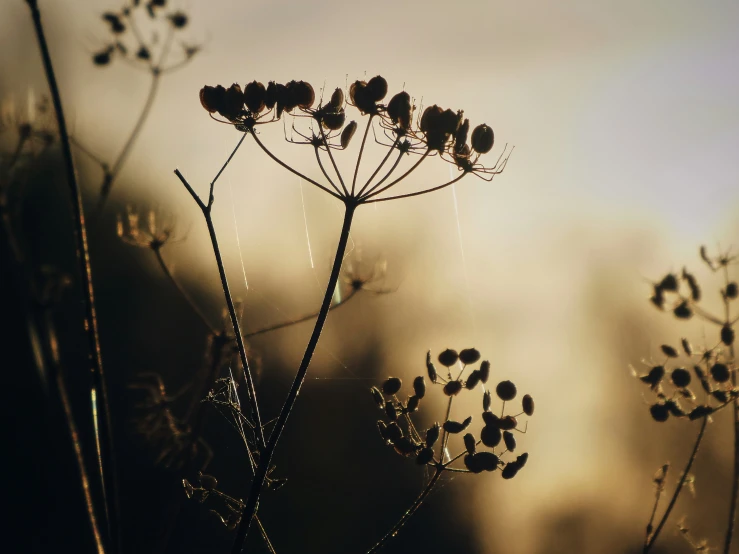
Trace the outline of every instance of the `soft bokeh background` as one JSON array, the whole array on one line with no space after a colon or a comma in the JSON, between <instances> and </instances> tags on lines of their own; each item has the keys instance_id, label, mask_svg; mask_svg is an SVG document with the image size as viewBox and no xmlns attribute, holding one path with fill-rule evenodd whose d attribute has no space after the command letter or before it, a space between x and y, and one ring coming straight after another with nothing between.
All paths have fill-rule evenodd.
<instances>
[{"instance_id":1,"label":"soft bokeh background","mask_svg":"<svg viewBox=\"0 0 739 554\"><path fill-rule=\"evenodd\" d=\"M163 279L150 254L115 242L115 217L128 203L141 210L155 207L176 217L183 241L164 250L179 279L215 318L223 306L217 276L201 216L171 171L177 166L202 193L239 138L232 128L212 122L199 104L196 93L204 84L303 79L330 90L351 80L383 74L394 93L404 87L419 102L463 109L473 124L484 121L495 129L498 152L506 142L516 148L505 173L489 184L471 177L451 188L426 197L361 208L352 235L354 261L388 260L387 295L363 294L331 317L279 454L292 491L266 499L262 512L278 551L357 552L381 535L423 485L422 471L381 447L366 389L389 374L409 380L422 372L425 351L476 346L492 362L495 377L511 379L537 400L537 412L520 442L531 455L525 471L508 483L494 475L462 476L445 482L387 552L404 552L412 546L468 552L629 552L638 550L652 501L651 475L667 459L682 465L697 427L684 422L654 423L629 368L685 334L700 344L705 329L698 321L678 327L648 304L649 281L688 264L716 301L719 284L703 271L697 253L699 244L727 246L739 242L739 191L735 153L739 150L738 4L665 0L648 2L418 2L178 2L192 20L184 35L205 47L189 66L164 79L154 109L92 238L93 264L101 307L101 335L120 414L126 413L125 383L141 370L163 370L173 389L186 384L206 343L201 329ZM245 301L245 326L249 331L317 308L342 218L335 201L303 183L278 168L247 141L220 182L213 216L226 248L228 273L237 295ZM83 0L41 4L72 133L108 159L118 151L147 92L147 75L120 63L96 69L90 59L105 37L99 15L119 3ZM697 496L681 500L675 515L688 514L698 536L718 540L725 526L731 453L727 412L716 418L696 467ZM44 83L25 3L7 0L0 7L0 92L22 104L29 88L43 95ZM252 348L261 361L266 418L275 416L311 328L306 324L253 341ZM228 544L228 533L195 507L191 549L216 551ZM143 551L158 526L154 515L137 520L135 498L124 501L130 542ZM244 463L238 444L218 431L225 423L212 418L216 455L212 471ZM311 175L317 174L305 149L283 144L280 125L263 130L263 139ZM98 193L99 171L80 155L80 169L91 203ZM123 477L134 488L146 478L145 461L131 462ZM443 182L449 169L431 163L415 182ZM442 405L424 405L429 422L441 416ZM246 475L221 485L244 491ZM349 169L358 146L343 157ZM677 540L669 526L663 544ZM671 551L690 551L679 540Z\"/></svg>"}]
</instances>

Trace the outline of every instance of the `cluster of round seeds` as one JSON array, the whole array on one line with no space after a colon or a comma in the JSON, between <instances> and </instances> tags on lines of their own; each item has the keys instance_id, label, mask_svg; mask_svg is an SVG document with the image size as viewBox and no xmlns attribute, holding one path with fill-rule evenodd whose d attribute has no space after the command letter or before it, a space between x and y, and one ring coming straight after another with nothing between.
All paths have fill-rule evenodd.
<instances>
[{"instance_id":1,"label":"cluster of round seeds","mask_svg":"<svg viewBox=\"0 0 739 554\"><path fill-rule=\"evenodd\" d=\"M276 121L285 113L307 115L320 123L325 130L340 131L346 122L345 104L355 107L360 114L378 118L382 128L394 138L407 137L402 143L398 142L398 148L426 150L437 152L466 172L483 171L482 167L476 165L479 156L490 151L495 143L493 129L484 123L470 130L470 124L463 111L445 110L436 105L427 107L414 124L413 117L416 108L409 94L404 90L392 96L386 104L382 103L388 95L388 83L382 76L375 76L367 81L357 80L350 85L347 101L341 88L335 89L329 100L314 107L316 98L313 86L304 81L291 81L286 84L269 82L267 86L257 80L247 84L243 90L236 82L227 88L220 85L203 87L200 92L201 105L211 114L218 114L242 132L253 129L254 125ZM356 129L356 122L351 121L344 130L331 138L339 137L342 148L346 147Z\"/></svg>"},{"instance_id":2,"label":"cluster of round seeds","mask_svg":"<svg viewBox=\"0 0 739 554\"><path fill-rule=\"evenodd\" d=\"M400 455L415 458L419 465L431 465L442 470L461 457L468 472L477 473L502 469L502 478L511 479L524 466L529 456L526 452L507 462L501 459L504 454L516 452L517 444L514 432L526 433L526 429L520 431L518 419L521 415L532 416L534 412L534 400L529 394L522 396L521 409L517 414L506 414L506 407L517 397L517 389L514 383L507 380L499 382L495 388L495 394L503 402L499 415L492 412L493 393L485 387L490 377L490 362L482 361L477 369L472 370L463 378L471 365L480 361L480 354L474 347L458 351L447 349L439 354L438 361L446 370L446 377L440 375L428 352L426 359L427 376L432 385L438 385L449 399L450 409L453 398L463 391L482 390L482 419L484 423L478 438L471 432L467 432L474 419L471 415L460 421L448 418L442 423L435 423L420 436L410 417L419 409L421 401L427 393L426 379L421 375L413 379L413 392L404 402L398 396L402 387L401 379L393 376L384 381L380 387L372 387L371 393L376 404L386 417L377 423L381 437ZM451 435L463 434L464 450L449 461L445 461L447 442ZM437 457L434 450L441 437L442 443ZM492 450L488 451L477 451L480 445Z\"/></svg>"},{"instance_id":3,"label":"cluster of round seeds","mask_svg":"<svg viewBox=\"0 0 739 554\"><path fill-rule=\"evenodd\" d=\"M93 54L93 63L101 67L109 64L114 56L119 56L134 61L150 63L154 56L152 52L154 45L154 41L149 44L140 41L136 35L130 38L129 46L126 45L126 35L128 30L134 26L133 19L139 10L145 11L149 19L165 22L173 31L182 29L188 24L188 16L180 10L165 12L167 0L150 0L146 3L136 2L126 6L118 12L105 12L102 16L103 21L107 24L112 39L104 48ZM187 60L199 51L197 47L182 45L183 53ZM130 45L135 43L135 49L129 50Z\"/></svg>"}]
</instances>

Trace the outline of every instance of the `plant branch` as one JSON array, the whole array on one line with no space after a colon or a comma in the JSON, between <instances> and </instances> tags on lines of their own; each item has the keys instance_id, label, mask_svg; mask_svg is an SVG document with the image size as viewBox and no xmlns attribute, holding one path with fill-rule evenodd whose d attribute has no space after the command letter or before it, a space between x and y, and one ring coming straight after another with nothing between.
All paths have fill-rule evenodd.
<instances>
[{"instance_id":1,"label":"plant branch","mask_svg":"<svg viewBox=\"0 0 739 554\"><path fill-rule=\"evenodd\" d=\"M467 175L467 172L463 172L457 177L441 185L427 189L411 193L381 198L377 198L373 200L366 200L362 203L370 203L386 201L412 197L421 195L443 189L454 184ZM378 191L377 193L370 195L373 196L383 191Z\"/></svg>"},{"instance_id":2,"label":"plant branch","mask_svg":"<svg viewBox=\"0 0 739 554\"><path fill-rule=\"evenodd\" d=\"M387 161L392 153L399 143L400 137L398 136L393 144L389 147L388 151L380 163L364 185L357 194L358 198L362 196L373 180ZM399 151L398 157L390 170L380 182L379 185L387 179L397 166L402 158L404 151Z\"/></svg>"},{"instance_id":3,"label":"plant branch","mask_svg":"<svg viewBox=\"0 0 739 554\"><path fill-rule=\"evenodd\" d=\"M260 454L260 459L243 512L232 549L232 554L239 554L243 549L251 522L257 512L259 500L270 467L271 461L281 434L286 424L306 376L309 365L316 348L330 308L335 288L339 278L344 254L349 237L353 217L356 207L355 203L345 203L346 210L332 269L322 304L311 336L290 390L269 438L266 448Z\"/></svg>"},{"instance_id":4,"label":"plant branch","mask_svg":"<svg viewBox=\"0 0 739 554\"><path fill-rule=\"evenodd\" d=\"M369 117L368 121L362 141L360 148L360 151L358 156L354 174L352 184L351 194L354 195L356 183L363 153L369 130L370 130L372 123L373 113Z\"/></svg>"},{"instance_id":5,"label":"plant branch","mask_svg":"<svg viewBox=\"0 0 739 554\"><path fill-rule=\"evenodd\" d=\"M340 172L333 156L329 145L322 125L319 125L323 141L326 146L326 150L333 167L338 177L340 183L345 195L349 197L349 192L343 180L343 178Z\"/></svg>"},{"instance_id":6,"label":"plant branch","mask_svg":"<svg viewBox=\"0 0 739 554\"><path fill-rule=\"evenodd\" d=\"M380 550L392 538L393 538L415 513L429 494L445 469L437 467L435 472L426 486L413 503L396 524L371 548L367 552L367 554L372 554Z\"/></svg>"},{"instance_id":7,"label":"plant branch","mask_svg":"<svg viewBox=\"0 0 739 554\"><path fill-rule=\"evenodd\" d=\"M116 472L109 401L103 368L98 329L91 270L81 192L77 180L61 98L41 20L37 0L26 0L30 9L56 116L60 142L73 214L74 232L77 260L83 287L83 304L85 316L84 327L88 342L90 369L92 379L91 400L99 398L102 418L96 409L91 410L95 428L103 433L96 432L100 476L111 545L118 545L120 551L118 496Z\"/></svg>"},{"instance_id":8,"label":"plant branch","mask_svg":"<svg viewBox=\"0 0 739 554\"><path fill-rule=\"evenodd\" d=\"M670 502L657 527L650 536L646 538L643 550L643 554L647 554L653 546L673 509L686 481L690 470L695 459L700 445L702 441L708 420L708 416L702 418L701 428L695 442L694 447L672 497Z\"/></svg>"},{"instance_id":9,"label":"plant branch","mask_svg":"<svg viewBox=\"0 0 739 554\"><path fill-rule=\"evenodd\" d=\"M404 179L414 171L430 154L431 150L428 148L415 164L402 175L387 185L378 189L382 181L370 188L361 198L365 201L370 198L375 197Z\"/></svg>"}]
</instances>

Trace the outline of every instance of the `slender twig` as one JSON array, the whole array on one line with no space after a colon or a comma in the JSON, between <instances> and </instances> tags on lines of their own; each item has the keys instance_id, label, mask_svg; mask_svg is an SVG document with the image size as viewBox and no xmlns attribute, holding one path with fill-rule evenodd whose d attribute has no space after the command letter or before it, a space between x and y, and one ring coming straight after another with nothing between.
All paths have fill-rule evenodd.
<instances>
[{"instance_id":1,"label":"slender twig","mask_svg":"<svg viewBox=\"0 0 739 554\"><path fill-rule=\"evenodd\" d=\"M242 551L251 522L257 511L260 496L264 486L274 452L280 437L306 376L309 365L319 340L331 303L336 285L338 281L356 204L345 201L346 210L332 269L320 311L302 360L282 409L268 440L266 447L260 454L260 462L253 480L238 529L232 550L232 554L238 554Z\"/></svg>"},{"instance_id":2,"label":"slender twig","mask_svg":"<svg viewBox=\"0 0 739 554\"><path fill-rule=\"evenodd\" d=\"M214 187L217 180L233 157L247 134L243 134L237 145L210 185L208 205L204 204L197 194L180 172L175 170L177 176L201 209L207 226L218 268L222 286L241 361L247 387L247 392L251 411L254 418L254 423L257 430L257 438L260 446L264 445L265 441L253 378L247 358L239 321L230 291L217 237L212 218L211 211L214 200Z\"/></svg>"},{"instance_id":3,"label":"slender twig","mask_svg":"<svg viewBox=\"0 0 739 554\"><path fill-rule=\"evenodd\" d=\"M396 524L371 548L366 553L371 554L380 550L390 539L394 537L407 522L411 518L421 505L432 490L442 474L444 469L437 466L436 470L426 486L413 503Z\"/></svg>"},{"instance_id":4,"label":"slender twig","mask_svg":"<svg viewBox=\"0 0 739 554\"><path fill-rule=\"evenodd\" d=\"M415 164L414 164L402 175L383 187L378 189L382 183L382 181L370 187L366 193L361 197L366 200L380 194L386 190L392 187L404 179L420 166L423 161L431 154L431 149L427 149Z\"/></svg>"},{"instance_id":5,"label":"slender twig","mask_svg":"<svg viewBox=\"0 0 739 554\"><path fill-rule=\"evenodd\" d=\"M372 124L373 113L369 117L365 131L360 148L360 151L358 156L354 174L352 182L351 194L354 195L356 183L364 149L368 134Z\"/></svg>"},{"instance_id":6,"label":"slender twig","mask_svg":"<svg viewBox=\"0 0 739 554\"><path fill-rule=\"evenodd\" d=\"M325 132L322 125L320 125L321 136L325 145L326 145L326 150L330 160L336 173L340 183L345 195L350 196L349 192L345 184L342 176L339 170L334 158L327 140Z\"/></svg>"},{"instance_id":7,"label":"slender twig","mask_svg":"<svg viewBox=\"0 0 739 554\"><path fill-rule=\"evenodd\" d=\"M95 428L102 431L102 437L96 432L100 476L111 543L120 547L118 497L115 458L112 436L112 428L108 396L103 370L89 254L81 194L74 168L70 142L63 111L60 93L54 73L53 66L43 28L37 0L26 0L30 9L56 116L60 141L73 214L74 231L77 259L83 286L83 302L85 317L84 327L88 342L90 367L92 378L91 394L100 400L102 419L97 409L92 412Z\"/></svg>"},{"instance_id":8,"label":"slender twig","mask_svg":"<svg viewBox=\"0 0 739 554\"><path fill-rule=\"evenodd\" d=\"M441 185L427 189L411 193L381 198L377 198L363 201L368 204L372 203L413 197L433 192L445 188L454 184L464 178L468 173L463 171L459 176ZM370 196L374 196L380 192L379 191Z\"/></svg>"},{"instance_id":9,"label":"slender twig","mask_svg":"<svg viewBox=\"0 0 739 554\"><path fill-rule=\"evenodd\" d=\"M684 486L691 468L695 459L700 445L702 441L708 420L708 416L702 418L701 427L692 451L685 468L677 485L670 502L657 527L654 531L645 541L643 549L643 554L647 554L653 546L672 511Z\"/></svg>"},{"instance_id":10,"label":"slender twig","mask_svg":"<svg viewBox=\"0 0 739 554\"><path fill-rule=\"evenodd\" d=\"M358 198L362 196L366 189L366 188L370 186L372 181L376 176L387 161L395 148L396 148L400 141L400 136L398 136L390 147L380 163L364 185L357 194ZM397 166L402 158L404 152L401 150L396 161L390 170L382 180L380 184L385 181Z\"/></svg>"}]
</instances>

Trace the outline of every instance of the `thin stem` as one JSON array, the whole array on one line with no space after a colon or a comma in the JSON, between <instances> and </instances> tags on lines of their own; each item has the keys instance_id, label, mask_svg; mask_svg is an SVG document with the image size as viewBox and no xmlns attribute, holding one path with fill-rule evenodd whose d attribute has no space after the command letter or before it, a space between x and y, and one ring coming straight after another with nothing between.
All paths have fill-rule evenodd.
<instances>
[{"instance_id":1,"label":"thin stem","mask_svg":"<svg viewBox=\"0 0 739 554\"><path fill-rule=\"evenodd\" d=\"M343 178L340 172L333 156L327 139L322 125L319 125L323 141L326 146L327 153L334 169L338 177L340 183L345 195L349 197L349 192L343 180Z\"/></svg>"},{"instance_id":2,"label":"thin stem","mask_svg":"<svg viewBox=\"0 0 739 554\"><path fill-rule=\"evenodd\" d=\"M325 168L320 157L320 154L318 146L314 147L317 162L324 176L338 194L341 195L342 193L340 189L336 185L330 177L325 169Z\"/></svg>"},{"instance_id":3,"label":"thin stem","mask_svg":"<svg viewBox=\"0 0 739 554\"><path fill-rule=\"evenodd\" d=\"M439 479L444 469L437 467L435 472L426 486L413 503L396 524L371 548L366 553L371 554L378 551L392 538L393 538L415 513L429 494Z\"/></svg>"},{"instance_id":4,"label":"thin stem","mask_svg":"<svg viewBox=\"0 0 739 554\"><path fill-rule=\"evenodd\" d=\"M737 508L737 502L739 495L739 399L733 399L733 406L734 428L734 464L732 488L729 513L729 518L725 537L724 550L724 554L729 554L734 533ZM729 299L724 294L725 314L725 325L732 326L731 319L730 303ZM730 356L733 362L736 362L736 356L733 342L729 347ZM725 264L723 267L724 271L725 284L728 285L730 281L728 268ZM732 372L732 385L735 389L737 385L736 371Z\"/></svg>"},{"instance_id":5,"label":"thin stem","mask_svg":"<svg viewBox=\"0 0 739 554\"><path fill-rule=\"evenodd\" d=\"M397 137L394 143L389 147L388 151L373 173L356 196L361 197L366 189L371 183L376 176L387 161L395 148L396 148L401 138ZM399 155L391 169L381 181L380 184L385 181L397 166L402 158L404 151L399 151Z\"/></svg>"},{"instance_id":6,"label":"thin stem","mask_svg":"<svg viewBox=\"0 0 739 554\"><path fill-rule=\"evenodd\" d=\"M678 483L676 489L666 510L653 534L645 540L643 554L647 554L652 548L676 503L677 500L683 488L703 438L707 423L708 417L702 417L702 424L693 449L686 466Z\"/></svg>"},{"instance_id":7,"label":"thin stem","mask_svg":"<svg viewBox=\"0 0 739 554\"><path fill-rule=\"evenodd\" d=\"M441 447L439 457L440 463L444 464L444 458L446 450L448 438L448 434L442 425ZM448 421L450 417L452 404L454 397L450 395L445 419L445 421Z\"/></svg>"},{"instance_id":8,"label":"thin stem","mask_svg":"<svg viewBox=\"0 0 739 554\"><path fill-rule=\"evenodd\" d=\"M243 549L251 521L257 512L259 500L271 464L271 460L282 432L305 379L309 365L317 345L329 311L335 288L339 278L344 254L349 237L353 217L356 207L355 203L345 203L346 210L332 269L320 311L302 360L291 387L269 439L266 447L260 454L260 459L243 512L232 550L232 554L239 554Z\"/></svg>"},{"instance_id":9,"label":"thin stem","mask_svg":"<svg viewBox=\"0 0 739 554\"><path fill-rule=\"evenodd\" d=\"M445 188L454 184L460 180L467 175L467 172L463 172L462 174L450 181L441 185L420 191L415 192L406 194L399 195L371 200L367 200L362 203L370 203L386 201L412 197L421 195L436 191Z\"/></svg>"},{"instance_id":10,"label":"thin stem","mask_svg":"<svg viewBox=\"0 0 739 554\"><path fill-rule=\"evenodd\" d=\"M354 196L356 183L363 153L368 134L372 124L372 118L374 114L370 114L368 121L360 148L360 151L358 156L354 174L352 184L351 195Z\"/></svg>"},{"instance_id":11,"label":"thin stem","mask_svg":"<svg viewBox=\"0 0 739 554\"><path fill-rule=\"evenodd\" d=\"M419 167L424 160L428 157L431 152L428 148L415 164L401 176L378 190L378 188L381 183L379 183L369 189L362 198L364 200L371 198L380 194L404 179L418 167Z\"/></svg>"},{"instance_id":12,"label":"thin stem","mask_svg":"<svg viewBox=\"0 0 739 554\"><path fill-rule=\"evenodd\" d=\"M161 252L161 248L152 248L158 263L167 278L179 292L187 303L202 322L206 328L213 332L215 331L215 327L210 323L205 315L193 300L187 291L177 282L163 258Z\"/></svg>"},{"instance_id":13,"label":"thin stem","mask_svg":"<svg viewBox=\"0 0 739 554\"><path fill-rule=\"evenodd\" d=\"M277 324L250 332L249 332L244 335L246 339L256 336L284 328L310 320L316 318L319 314L315 312L289 321L287 321ZM360 289L352 289L343 299L342 301L337 304L332 304L329 309L331 311L336 309L341 306L345 305Z\"/></svg>"},{"instance_id":14,"label":"thin stem","mask_svg":"<svg viewBox=\"0 0 739 554\"><path fill-rule=\"evenodd\" d=\"M115 180L120 172L136 141L148 117L157 93L160 80L160 73L153 69L152 72L152 78L145 102L137 120L125 144L109 170L105 172L103 184L97 206L98 213L101 211L109 195Z\"/></svg>"},{"instance_id":15,"label":"thin stem","mask_svg":"<svg viewBox=\"0 0 739 554\"><path fill-rule=\"evenodd\" d=\"M92 378L91 399L99 397L102 416L94 409L92 413L95 429L102 430L102 437L96 432L98 450L99 470L111 543L118 546L120 551L118 495L115 461L112 434L112 427L107 389L104 375L98 330L91 270L81 192L77 181L66 123L63 111L61 98L41 20L37 0L26 0L30 9L56 116L63 159L73 214L74 232L77 260L83 287L83 304L85 316L84 327L88 342L90 369Z\"/></svg>"},{"instance_id":16,"label":"thin stem","mask_svg":"<svg viewBox=\"0 0 739 554\"><path fill-rule=\"evenodd\" d=\"M251 134L256 142L265 153L278 164L292 173L328 193L338 199L342 199L342 196L334 192L310 178L304 175L291 167L275 156L259 139L256 133L252 131Z\"/></svg>"}]
</instances>

